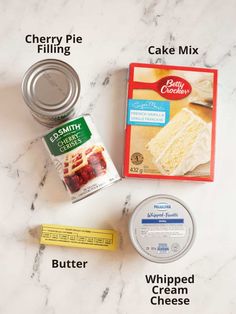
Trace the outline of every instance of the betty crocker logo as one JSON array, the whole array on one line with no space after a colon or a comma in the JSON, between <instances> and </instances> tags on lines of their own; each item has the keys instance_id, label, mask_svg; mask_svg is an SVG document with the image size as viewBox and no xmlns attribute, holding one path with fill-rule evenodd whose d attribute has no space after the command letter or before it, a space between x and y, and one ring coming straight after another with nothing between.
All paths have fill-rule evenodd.
<instances>
[{"instance_id":1,"label":"betty crocker logo","mask_svg":"<svg viewBox=\"0 0 236 314\"><path fill-rule=\"evenodd\" d=\"M138 82L136 81L132 82L132 88L135 89L153 90L163 97L169 100L177 100L182 99L186 97L191 93L192 89L192 88L189 82L182 78L177 76L166 76L155 82Z\"/></svg>"},{"instance_id":2,"label":"betty crocker logo","mask_svg":"<svg viewBox=\"0 0 236 314\"><path fill-rule=\"evenodd\" d=\"M182 78L177 76L167 76L160 79L157 83L157 92L163 97L170 100L177 100L182 99L186 97L191 93L192 89L192 88L189 82Z\"/></svg>"}]
</instances>

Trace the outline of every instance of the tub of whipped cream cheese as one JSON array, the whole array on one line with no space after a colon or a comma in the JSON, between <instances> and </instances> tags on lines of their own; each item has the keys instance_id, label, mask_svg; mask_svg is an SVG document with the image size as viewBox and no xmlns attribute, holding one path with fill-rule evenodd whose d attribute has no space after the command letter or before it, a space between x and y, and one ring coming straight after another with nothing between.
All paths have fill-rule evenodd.
<instances>
[{"instance_id":1,"label":"tub of whipped cream cheese","mask_svg":"<svg viewBox=\"0 0 236 314\"><path fill-rule=\"evenodd\" d=\"M182 257L191 247L194 239L195 231L195 226L193 218L187 206L179 199L170 195L160 194L148 198L141 202L135 209L130 221L129 230L131 240L134 247L138 252L141 255L148 260L157 263L165 263L172 262Z\"/></svg>"},{"instance_id":2,"label":"tub of whipped cream cheese","mask_svg":"<svg viewBox=\"0 0 236 314\"><path fill-rule=\"evenodd\" d=\"M63 122L72 118L75 114L75 108L80 92L80 81L77 73L70 65L62 61L55 59L46 59L33 64L27 71L24 76L22 83L22 91L23 97L33 116L38 122L48 127L53 127Z\"/></svg>"}]
</instances>

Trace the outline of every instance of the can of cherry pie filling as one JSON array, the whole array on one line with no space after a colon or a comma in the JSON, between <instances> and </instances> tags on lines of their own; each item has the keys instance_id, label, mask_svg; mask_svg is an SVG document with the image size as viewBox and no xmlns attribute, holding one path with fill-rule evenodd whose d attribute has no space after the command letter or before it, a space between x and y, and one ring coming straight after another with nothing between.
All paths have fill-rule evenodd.
<instances>
[{"instance_id":1,"label":"can of cherry pie filling","mask_svg":"<svg viewBox=\"0 0 236 314\"><path fill-rule=\"evenodd\" d=\"M80 81L77 73L68 63L55 59L45 59L33 64L27 71L24 76L22 83L22 93L25 102L29 108L32 115L38 122L48 127L55 127L63 122L73 118L75 115L75 108L80 92Z\"/></svg>"},{"instance_id":2,"label":"can of cherry pie filling","mask_svg":"<svg viewBox=\"0 0 236 314\"><path fill-rule=\"evenodd\" d=\"M48 150L52 160L58 172L61 179L64 183L71 197L73 203L82 199L120 180L121 179L104 145L92 120L90 115L84 115L68 121L49 131L43 138L43 140Z\"/></svg>"}]
</instances>

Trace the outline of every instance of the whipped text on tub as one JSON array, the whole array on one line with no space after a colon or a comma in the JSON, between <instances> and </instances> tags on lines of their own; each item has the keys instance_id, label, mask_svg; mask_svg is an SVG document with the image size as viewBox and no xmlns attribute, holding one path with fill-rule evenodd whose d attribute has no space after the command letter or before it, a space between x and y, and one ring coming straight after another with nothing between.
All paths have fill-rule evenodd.
<instances>
[{"instance_id":1,"label":"whipped text on tub","mask_svg":"<svg viewBox=\"0 0 236 314\"><path fill-rule=\"evenodd\" d=\"M82 44L82 37L74 34L68 34L64 36L38 36L34 34L27 34L25 37L25 41L27 44L31 44L36 45L37 49L37 53L44 54L42 53L62 54L68 57L71 53L71 49L70 45L75 44Z\"/></svg>"},{"instance_id":2,"label":"whipped text on tub","mask_svg":"<svg viewBox=\"0 0 236 314\"><path fill-rule=\"evenodd\" d=\"M171 217L177 217L179 216L178 213L172 213L164 212L160 213L148 212L147 214L147 218L162 218L166 217L164 218Z\"/></svg>"},{"instance_id":3,"label":"whipped text on tub","mask_svg":"<svg viewBox=\"0 0 236 314\"><path fill-rule=\"evenodd\" d=\"M190 305L190 299L186 297L189 294L189 288L186 286L195 282L194 274L188 277L173 276L169 276L165 275L161 276L158 274L153 275L145 275L146 283L152 285L152 296L150 299L150 303L153 305ZM185 297L179 297L183 294ZM177 295L178 297L172 297Z\"/></svg>"},{"instance_id":4,"label":"whipped text on tub","mask_svg":"<svg viewBox=\"0 0 236 314\"><path fill-rule=\"evenodd\" d=\"M148 50L149 54L154 55L154 54L159 55L173 55L177 53L177 54L184 55L192 55L197 54L198 56L198 49L200 48L192 47L191 45L187 46L178 46L178 48L170 47L165 47L164 45L157 47L159 46L156 46L152 45L148 47Z\"/></svg>"}]
</instances>

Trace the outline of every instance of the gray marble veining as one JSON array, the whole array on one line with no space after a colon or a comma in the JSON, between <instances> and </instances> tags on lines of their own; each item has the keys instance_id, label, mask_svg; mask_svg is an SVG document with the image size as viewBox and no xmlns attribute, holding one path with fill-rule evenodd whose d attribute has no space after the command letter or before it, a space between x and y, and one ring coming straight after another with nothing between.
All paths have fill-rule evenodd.
<instances>
[{"instance_id":1,"label":"gray marble veining","mask_svg":"<svg viewBox=\"0 0 236 314\"><path fill-rule=\"evenodd\" d=\"M236 108L236 83L235 78L236 58L235 1L208 0L196 1L178 0L174 1L156 0L105 1L61 0L55 2L34 0L21 2L15 1L1 1L0 101L2 110L0 118L1 144L0 176L1 184L0 231L1 286L0 314L105 314L181 313L224 314L236 313L235 237L236 203L235 184L236 169L235 162L236 145L234 140ZM117 167L121 171L123 158L124 114L126 91L127 69L130 62L143 62L219 68L217 128L216 179L214 183L200 183L142 180L124 180L74 205L70 203L63 185L58 178L40 139L47 130L34 121L21 97L20 86L23 74L33 63L42 59L55 57L70 63L80 75L82 89L78 105L78 113L91 113L100 133ZM175 263L160 265L148 262L136 253L130 242L128 232L128 221L136 205L145 198L156 193L166 193L175 195L188 203L196 220L197 234L195 242L188 254ZM52 223L117 229L121 235L120 246L116 253L43 246L39 244L36 230L41 223ZM180 276L195 274L196 282L190 289L191 304L187 307L157 307L150 305L151 288L145 282L145 274L155 273ZM77 34L83 36L83 44L71 47L71 56L37 54L34 46L24 43L24 36L29 33L48 36L52 35ZM177 47L181 45L191 45L199 48L199 55L148 55L149 45ZM51 269L52 258L63 260L88 260L88 268L83 270L73 269Z\"/></svg>"}]
</instances>

